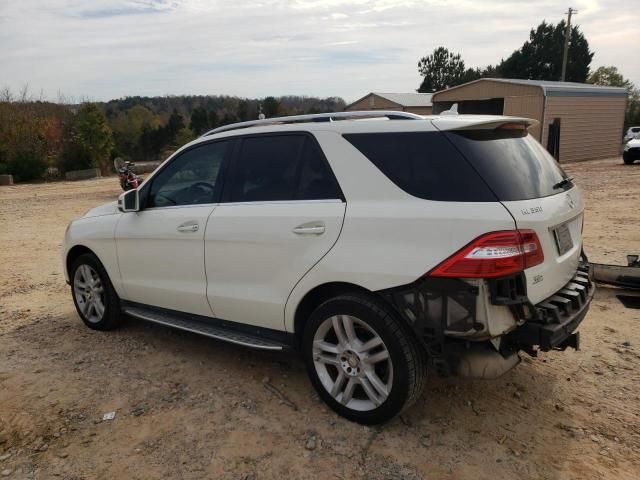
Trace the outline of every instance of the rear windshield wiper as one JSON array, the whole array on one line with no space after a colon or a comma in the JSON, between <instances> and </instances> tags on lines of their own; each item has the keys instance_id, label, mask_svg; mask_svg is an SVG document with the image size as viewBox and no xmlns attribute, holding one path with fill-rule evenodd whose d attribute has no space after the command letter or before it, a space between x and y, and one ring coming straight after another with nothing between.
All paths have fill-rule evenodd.
<instances>
[{"instance_id":1,"label":"rear windshield wiper","mask_svg":"<svg viewBox=\"0 0 640 480\"><path fill-rule=\"evenodd\" d=\"M573 177L566 177L559 182L553 185L553 189L558 189L563 187L569 184L573 181Z\"/></svg>"}]
</instances>

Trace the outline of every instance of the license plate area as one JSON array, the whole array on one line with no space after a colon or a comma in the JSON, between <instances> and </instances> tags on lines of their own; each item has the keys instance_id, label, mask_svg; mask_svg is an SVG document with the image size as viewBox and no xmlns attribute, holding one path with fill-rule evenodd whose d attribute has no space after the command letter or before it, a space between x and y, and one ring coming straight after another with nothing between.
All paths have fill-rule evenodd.
<instances>
[{"instance_id":1,"label":"license plate area","mask_svg":"<svg viewBox=\"0 0 640 480\"><path fill-rule=\"evenodd\" d=\"M567 224L562 224L552 230L556 245L560 256L564 255L573 248L573 241Z\"/></svg>"}]
</instances>

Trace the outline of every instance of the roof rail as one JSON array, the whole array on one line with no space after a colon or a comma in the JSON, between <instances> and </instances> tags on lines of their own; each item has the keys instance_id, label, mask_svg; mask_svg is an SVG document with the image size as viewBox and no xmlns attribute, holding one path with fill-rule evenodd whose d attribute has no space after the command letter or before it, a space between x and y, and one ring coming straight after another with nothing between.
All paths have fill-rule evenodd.
<instances>
[{"instance_id":1,"label":"roof rail","mask_svg":"<svg viewBox=\"0 0 640 480\"><path fill-rule=\"evenodd\" d=\"M349 112L338 112L289 116L241 122L222 126L207 132L202 135L202 137L227 131L257 126L262 126L278 124L286 124L316 122L331 122L337 119L372 118L386 117L390 120L423 120L423 117L413 113L397 111L351 111Z\"/></svg>"}]
</instances>

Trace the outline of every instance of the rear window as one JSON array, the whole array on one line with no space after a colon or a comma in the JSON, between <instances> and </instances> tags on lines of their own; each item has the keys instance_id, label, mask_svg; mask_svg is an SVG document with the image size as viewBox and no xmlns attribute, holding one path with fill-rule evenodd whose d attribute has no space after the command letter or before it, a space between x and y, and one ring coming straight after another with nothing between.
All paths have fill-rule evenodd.
<instances>
[{"instance_id":1,"label":"rear window","mask_svg":"<svg viewBox=\"0 0 640 480\"><path fill-rule=\"evenodd\" d=\"M481 202L496 201L495 197L482 179L447 138L440 132L404 132L400 133L380 133L344 134L344 138L348 141L373 163L377 168L399 187L411 195L428 200Z\"/></svg>"},{"instance_id":2,"label":"rear window","mask_svg":"<svg viewBox=\"0 0 640 480\"><path fill-rule=\"evenodd\" d=\"M532 199L553 195L573 186L569 181L562 187L553 188L567 176L555 160L532 136L521 130L496 130L449 131L444 134L459 150L483 178L501 201L512 201Z\"/></svg>"}]
</instances>

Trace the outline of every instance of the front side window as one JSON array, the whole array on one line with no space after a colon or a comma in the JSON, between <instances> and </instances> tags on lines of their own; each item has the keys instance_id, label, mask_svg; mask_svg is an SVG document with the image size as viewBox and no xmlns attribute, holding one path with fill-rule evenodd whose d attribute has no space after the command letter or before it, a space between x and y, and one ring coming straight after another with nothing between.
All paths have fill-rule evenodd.
<instances>
[{"instance_id":1,"label":"front side window","mask_svg":"<svg viewBox=\"0 0 640 480\"><path fill-rule=\"evenodd\" d=\"M305 135L271 135L244 138L233 169L229 202L243 202L333 199L341 198L336 182L322 153L317 145Z\"/></svg>"},{"instance_id":2,"label":"front side window","mask_svg":"<svg viewBox=\"0 0 640 480\"><path fill-rule=\"evenodd\" d=\"M148 207L159 207L206 204L216 202L219 195L220 186L218 182L220 168L230 145L230 141L222 141L203 145L187 150L176 158L161 172L153 180L148 201Z\"/></svg>"}]
</instances>

